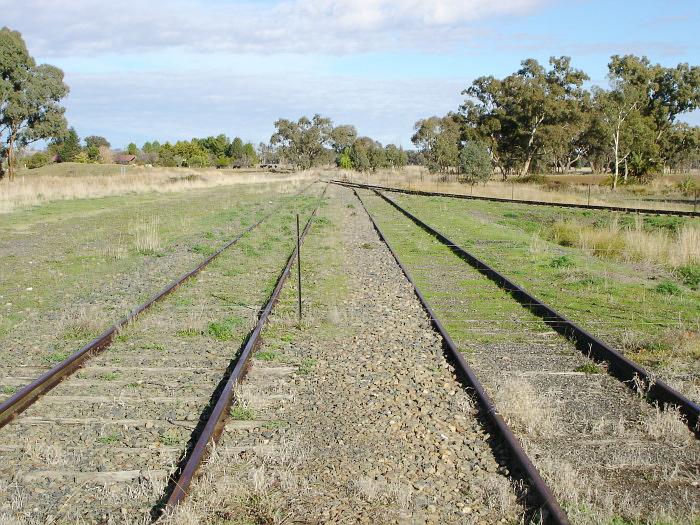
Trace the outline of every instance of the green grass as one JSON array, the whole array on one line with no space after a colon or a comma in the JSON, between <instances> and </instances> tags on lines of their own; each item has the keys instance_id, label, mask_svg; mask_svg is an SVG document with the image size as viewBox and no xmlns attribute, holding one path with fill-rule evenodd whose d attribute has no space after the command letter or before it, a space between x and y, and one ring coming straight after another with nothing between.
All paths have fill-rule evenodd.
<instances>
[{"instance_id":1,"label":"green grass","mask_svg":"<svg viewBox=\"0 0 700 525\"><path fill-rule=\"evenodd\" d=\"M115 443L119 441L121 436L117 433L110 433L110 434L103 436L98 437L97 440L98 443L106 445Z\"/></svg>"},{"instance_id":2,"label":"green grass","mask_svg":"<svg viewBox=\"0 0 700 525\"><path fill-rule=\"evenodd\" d=\"M230 410L230 414L231 418L235 420L248 421L255 419L255 415L253 410L249 408L238 405L234 405Z\"/></svg>"},{"instance_id":3,"label":"green grass","mask_svg":"<svg viewBox=\"0 0 700 525\"><path fill-rule=\"evenodd\" d=\"M566 268L571 267L576 265L574 261L570 256L564 255L553 258L548 265L553 268Z\"/></svg>"},{"instance_id":4,"label":"green grass","mask_svg":"<svg viewBox=\"0 0 700 525\"><path fill-rule=\"evenodd\" d=\"M302 361L298 366L296 372L299 375L308 375L312 373L316 365L316 359L307 358Z\"/></svg>"},{"instance_id":5,"label":"green grass","mask_svg":"<svg viewBox=\"0 0 700 525\"><path fill-rule=\"evenodd\" d=\"M176 446L182 444L184 441L183 437L175 430L169 429L159 435L159 442L166 446Z\"/></svg>"},{"instance_id":6,"label":"green grass","mask_svg":"<svg viewBox=\"0 0 700 525\"><path fill-rule=\"evenodd\" d=\"M244 320L238 317L229 317L221 321L212 322L208 326L207 333L218 340L227 341L233 339L236 335L237 329L245 325Z\"/></svg>"},{"instance_id":7,"label":"green grass","mask_svg":"<svg viewBox=\"0 0 700 525\"><path fill-rule=\"evenodd\" d=\"M5 395L9 395L13 394L17 391L17 387L8 385L3 385L1 389L0 390L1 393Z\"/></svg>"},{"instance_id":8,"label":"green grass","mask_svg":"<svg viewBox=\"0 0 700 525\"><path fill-rule=\"evenodd\" d=\"M176 332L177 337L194 337L198 336L202 334L202 332L203 331L192 328L184 328L186 329L181 329Z\"/></svg>"},{"instance_id":9,"label":"green grass","mask_svg":"<svg viewBox=\"0 0 700 525\"><path fill-rule=\"evenodd\" d=\"M101 375L100 378L101 379L108 381L113 381L118 379L120 375L116 372L108 372Z\"/></svg>"},{"instance_id":10,"label":"green grass","mask_svg":"<svg viewBox=\"0 0 700 525\"><path fill-rule=\"evenodd\" d=\"M164 351L166 350L166 346L164 344L160 343L144 343L140 345L140 348L144 350L153 350Z\"/></svg>"},{"instance_id":11,"label":"green grass","mask_svg":"<svg viewBox=\"0 0 700 525\"><path fill-rule=\"evenodd\" d=\"M665 281L658 284L654 289L657 293L664 295L681 295L682 291L676 284L670 281Z\"/></svg>"},{"instance_id":12,"label":"green grass","mask_svg":"<svg viewBox=\"0 0 700 525\"><path fill-rule=\"evenodd\" d=\"M578 372L582 372L586 374L599 374L603 372L602 368L594 363L588 362L576 368L574 371Z\"/></svg>"},{"instance_id":13,"label":"green grass","mask_svg":"<svg viewBox=\"0 0 700 525\"><path fill-rule=\"evenodd\" d=\"M48 363L52 363L52 364L61 362L68 358L70 354L66 352L63 352L57 351L52 353L45 357L45 359Z\"/></svg>"},{"instance_id":14,"label":"green grass","mask_svg":"<svg viewBox=\"0 0 700 525\"><path fill-rule=\"evenodd\" d=\"M215 248L207 245L201 244L195 244L191 249L192 252L208 256L213 254L216 250Z\"/></svg>"}]
</instances>

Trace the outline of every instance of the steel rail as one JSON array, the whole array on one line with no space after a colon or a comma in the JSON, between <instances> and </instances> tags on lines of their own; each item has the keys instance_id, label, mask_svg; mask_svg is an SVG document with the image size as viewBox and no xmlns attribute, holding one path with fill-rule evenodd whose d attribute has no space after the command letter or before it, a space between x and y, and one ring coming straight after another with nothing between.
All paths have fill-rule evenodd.
<instances>
[{"instance_id":1,"label":"steel rail","mask_svg":"<svg viewBox=\"0 0 700 525\"><path fill-rule=\"evenodd\" d=\"M441 335L449 358L455 366L457 373L467 386L473 390L482 413L496 431L508 452L511 465L511 472L519 472L522 478L528 481L530 495L535 501L542 513L542 517L545 523L557 525L569 525L570 522L551 491L525 452L520 443L498 412L495 406L474 372L470 367L416 284L408 270L404 265L361 198L357 191L353 188L354 193L363 207L380 239L384 242L403 273L412 286L415 293L429 317L433 326Z\"/></svg>"},{"instance_id":2,"label":"steel rail","mask_svg":"<svg viewBox=\"0 0 700 525\"><path fill-rule=\"evenodd\" d=\"M631 213L640 213L656 215L667 215L693 217L700 217L700 211L665 210L615 206L580 204L529 200L467 195L451 193L433 192L418 190L413 190L393 187L374 185L356 183L336 180L330 180L331 183L336 183L354 187L382 191L387 191L422 196L433 196L471 200L481 200L504 203L529 204L529 205L546 206L600 210Z\"/></svg>"},{"instance_id":3,"label":"steel rail","mask_svg":"<svg viewBox=\"0 0 700 525\"><path fill-rule=\"evenodd\" d=\"M31 405L42 395L50 390L81 367L85 361L98 354L110 345L120 329L126 326L142 313L171 293L183 283L197 274L226 250L237 243L244 235L252 231L280 209L281 205L276 207L251 226L246 229L204 260L196 267L171 282L149 299L132 310L125 316L64 360L54 366L26 385L0 404L0 428L4 427L15 417ZM318 181L314 181L297 192L294 196L301 194Z\"/></svg>"},{"instance_id":4,"label":"steel rail","mask_svg":"<svg viewBox=\"0 0 700 525\"><path fill-rule=\"evenodd\" d=\"M245 374L249 357L260 343L260 336L272 310L277 302L296 257L298 248L296 245L290 255L284 268L278 278L277 283L260 314L257 322L247 339L245 345L236 358L235 366L222 389L202 431L199 435L191 451L184 461L184 465L173 477L175 481L171 485L171 491L164 506L166 511L171 510L187 496L189 488L199 468L207 456L210 446L218 442L224 428L224 423L234 398L234 387L242 378ZM299 241L301 245L318 211L320 204L313 211L300 235ZM320 197L321 200L327 191L327 185Z\"/></svg>"},{"instance_id":5,"label":"steel rail","mask_svg":"<svg viewBox=\"0 0 700 525\"><path fill-rule=\"evenodd\" d=\"M700 438L700 405L692 401L633 361L625 357L609 345L580 326L475 256L377 190L373 190L376 194L411 220L425 231L432 235L475 269L512 295L521 305L528 309L561 335L571 340L584 355L607 363L608 372L632 388L636 389L650 401L657 403L660 408L665 409L669 405L677 407L684 417L685 422L696 438Z\"/></svg>"}]
</instances>

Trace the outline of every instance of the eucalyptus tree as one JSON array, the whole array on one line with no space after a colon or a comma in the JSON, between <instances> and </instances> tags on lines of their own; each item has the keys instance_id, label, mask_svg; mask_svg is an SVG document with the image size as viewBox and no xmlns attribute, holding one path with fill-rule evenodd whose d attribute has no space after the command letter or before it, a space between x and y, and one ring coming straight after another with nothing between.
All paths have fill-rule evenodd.
<instances>
[{"instance_id":1,"label":"eucalyptus tree","mask_svg":"<svg viewBox=\"0 0 700 525\"><path fill-rule=\"evenodd\" d=\"M326 147L331 145L331 134L333 130L332 121L328 118L316 114L310 119L304 116L297 121L292 121L285 119L279 119L274 123L276 130L270 140L270 145L278 147L282 156L290 163L299 169L305 169L322 164L330 160Z\"/></svg>"},{"instance_id":2,"label":"eucalyptus tree","mask_svg":"<svg viewBox=\"0 0 700 525\"><path fill-rule=\"evenodd\" d=\"M20 33L4 27L0 31L0 179L4 174L1 160L7 160L9 178L13 179L16 150L38 140L61 136L66 133L67 123L64 115L65 110L59 103L68 93L69 89L63 81L63 72L59 68L46 64L36 65L35 61L30 55Z\"/></svg>"},{"instance_id":3,"label":"eucalyptus tree","mask_svg":"<svg viewBox=\"0 0 700 525\"><path fill-rule=\"evenodd\" d=\"M534 59L523 60L520 70L500 80L490 76L477 78L462 94L470 97L460 108L466 124L466 138L479 139L487 142L494 159L504 176L517 170L522 177L528 173L533 162L546 146L547 134L542 130L549 129L549 135L556 133L559 141L570 142L579 131L575 125L585 94L582 84L589 78L583 71L572 68L570 57L550 57L548 71Z\"/></svg>"},{"instance_id":4,"label":"eucalyptus tree","mask_svg":"<svg viewBox=\"0 0 700 525\"><path fill-rule=\"evenodd\" d=\"M462 129L460 117L452 112L443 117L435 116L420 120L414 126L414 133L411 140L423 153L428 169L432 172L447 172L457 169L459 162L459 150L461 146L461 137Z\"/></svg>"}]
</instances>

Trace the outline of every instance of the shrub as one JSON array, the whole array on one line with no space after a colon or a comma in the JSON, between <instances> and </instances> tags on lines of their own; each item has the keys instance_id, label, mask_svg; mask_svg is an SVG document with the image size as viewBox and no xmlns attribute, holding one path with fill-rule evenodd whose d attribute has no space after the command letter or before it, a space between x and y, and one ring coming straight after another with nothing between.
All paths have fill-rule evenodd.
<instances>
[{"instance_id":1,"label":"shrub","mask_svg":"<svg viewBox=\"0 0 700 525\"><path fill-rule=\"evenodd\" d=\"M681 293L681 289L674 283L670 281L666 281L659 283L655 288L655 292L666 295L678 295Z\"/></svg>"},{"instance_id":2,"label":"shrub","mask_svg":"<svg viewBox=\"0 0 700 525\"><path fill-rule=\"evenodd\" d=\"M490 155L486 146L478 141L469 141L461 150L459 154L459 163L461 173L459 177L460 182L466 182L472 184L480 182L485 182L490 178L493 173L493 169Z\"/></svg>"},{"instance_id":3,"label":"shrub","mask_svg":"<svg viewBox=\"0 0 700 525\"><path fill-rule=\"evenodd\" d=\"M698 289L700 286L700 264L688 264L678 268L677 272L682 282L686 285L693 289Z\"/></svg>"},{"instance_id":4,"label":"shrub","mask_svg":"<svg viewBox=\"0 0 700 525\"><path fill-rule=\"evenodd\" d=\"M563 255L555 258L550 262L550 267L557 268L563 268L570 267L575 265L574 261L567 255Z\"/></svg>"},{"instance_id":5,"label":"shrub","mask_svg":"<svg viewBox=\"0 0 700 525\"><path fill-rule=\"evenodd\" d=\"M221 156L216 159L216 168L221 169L221 168L225 168L231 166L232 162L231 158L225 156Z\"/></svg>"},{"instance_id":6,"label":"shrub","mask_svg":"<svg viewBox=\"0 0 700 525\"><path fill-rule=\"evenodd\" d=\"M27 159L26 164L27 168L34 169L42 167L50 163L50 158L46 153L40 152L33 155Z\"/></svg>"}]
</instances>

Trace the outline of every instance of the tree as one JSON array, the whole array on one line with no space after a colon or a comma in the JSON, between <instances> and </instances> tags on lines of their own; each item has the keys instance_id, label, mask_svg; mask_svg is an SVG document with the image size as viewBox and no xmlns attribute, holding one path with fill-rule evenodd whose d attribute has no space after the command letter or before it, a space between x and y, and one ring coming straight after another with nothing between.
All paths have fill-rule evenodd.
<instances>
[{"instance_id":1,"label":"tree","mask_svg":"<svg viewBox=\"0 0 700 525\"><path fill-rule=\"evenodd\" d=\"M357 136L357 132L355 127L351 125L340 125L332 129L330 136L330 140L332 147L337 154L340 154L352 146Z\"/></svg>"},{"instance_id":2,"label":"tree","mask_svg":"<svg viewBox=\"0 0 700 525\"><path fill-rule=\"evenodd\" d=\"M36 65L34 59L30 56L20 33L3 27L0 31L0 178L5 175L2 166L2 160L7 159L10 179L14 177L15 152L17 147L23 147L38 140L63 136L66 130L65 110L58 102L68 94L68 88L63 81L63 73L59 68L46 64Z\"/></svg>"},{"instance_id":3,"label":"tree","mask_svg":"<svg viewBox=\"0 0 700 525\"><path fill-rule=\"evenodd\" d=\"M398 147L393 144L388 144L385 148L386 159L389 166L395 169L401 169L405 167L408 162L408 158L406 152L402 148Z\"/></svg>"},{"instance_id":4,"label":"tree","mask_svg":"<svg viewBox=\"0 0 700 525\"><path fill-rule=\"evenodd\" d=\"M230 146L228 150L228 156L235 160L242 159L245 154L244 144L240 137L235 137Z\"/></svg>"},{"instance_id":5,"label":"tree","mask_svg":"<svg viewBox=\"0 0 700 525\"><path fill-rule=\"evenodd\" d=\"M305 169L320 165L330 160L325 147L331 144L332 120L316 114L311 120L304 116L295 122L285 119L280 119L275 122L276 131L272 136L270 140L271 145L278 146L283 157L296 168Z\"/></svg>"},{"instance_id":6,"label":"tree","mask_svg":"<svg viewBox=\"0 0 700 525\"><path fill-rule=\"evenodd\" d=\"M129 143L126 149L126 153L129 155L138 155L139 151L138 146L134 143Z\"/></svg>"},{"instance_id":7,"label":"tree","mask_svg":"<svg viewBox=\"0 0 700 525\"><path fill-rule=\"evenodd\" d=\"M92 135L85 138L84 141L87 149L94 147L98 149L102 147L107 147L108 149L111 145L104 137Z\"/></svg>"},{"instance_id":8,"label":"tree","mask_svg":"<svg viewBox=\"0 0 700 525\"><path fill-rule=\"evenodd\" d=\"M459 149L461 145L461 127L459 115L451 113L443 117L434 116L427 119L420 120L414 125L415 132L411 139L414 144L422 151L426 159L428 169L432 172L447 172L453 169L457 169L458 163Z\"/></svg>"},{"instance_id":9,"label":"tree","mask_svg":"<svg viewBox=\"0 0 700 525\"><path fill-rule=\"evenodd\" d=\"M65 137L53 141L49 147L49 151L57 156L59 162L73 162L82 150L77 132L71 127Z\"/></svg>"},{"instance_id":10,"label":"tree","mask_svg":"<svg viewBox=\"0 0 700 525\"><path fill-rule=\"evenodd\" d=\"M107 164L113 162L113 155L111 150L109 146L102 145L98 149L99 156L98 157L99 162Z\"/></svg>"},{"instance_id":11,"label":"tree","mask_svg":"<svg viewBox=\"0 0 700 525\"><path fill-rule=\"evenodd\" d=\"M347 147L337 158L337 165L342 169L352 169L353 167L352 160L350 152L351 152L351 148Z\"/></svg>"},{"instance_id":12,"label":"tree","mask_svg":"<svg viewBox=\"0 0 700 525\"><path fill-rule=\"evenodd\" d=\"M473 184L480 182L485 182L492 176L493 172L491 157L487 147L484 144L477 141L468 141L460 151L459 158L461 174L459 178L460 182L467 182Z\"/></svg>"},{"instance_id":13,"label":"tree","mask_svg":"<svg viewBox=\"0 0 700 525\"><path fill-rule=\"evenodd\" d=\"M352 168L358 171L363 172L369 171L372 169L372 165L370 161L369 152L372 140L365 137L355 140L351 149L350 150L349 155L351 162Z\"/></svg>"},{"instance_id":14,"label":"tree","mask_svg":"<svg viewBox=\"0 0 700 525\"><path fill-rule=\"evenodd\" d=\"M467 125L464 139L478 139L486 142L504 177L516 170L523 176L528 173L532 164L543 151L545 140L543 128L567 125L576 115L576 107L585 95L581 86L588 76L580 70L572 69L569 57L550 57L549 63L551 67L548 71L533 59L523 60L520 70L500 80L490 76L477 78L462 94L470 96L474 100L466 100L460 109ZM563 127L558 130L560 140L567 142L574 127Z\"/></svg>"}]
</instances>

